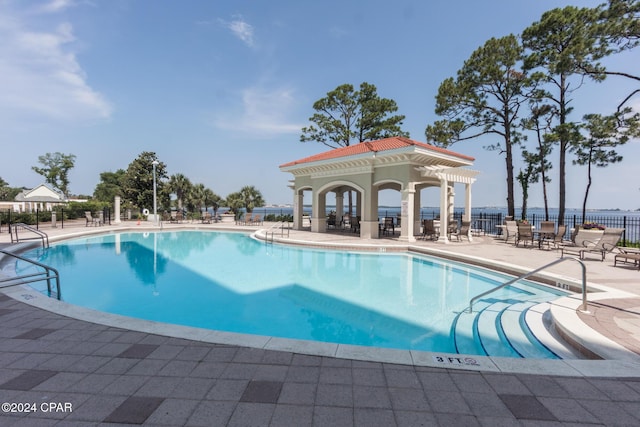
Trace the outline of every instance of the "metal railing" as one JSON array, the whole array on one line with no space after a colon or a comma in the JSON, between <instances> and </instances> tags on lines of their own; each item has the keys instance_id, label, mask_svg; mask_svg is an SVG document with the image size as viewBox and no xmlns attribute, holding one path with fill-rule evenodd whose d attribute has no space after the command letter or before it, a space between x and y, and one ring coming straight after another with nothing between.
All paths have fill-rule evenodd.
<instances>
[{"instance_id":1,"label":"metal railing","mask_svg":"<svg viewBox=\"0 0 640 427\"><path fill-rule=\"evenodd\" d=\"M0 253L31 264L44 270L42 271L0 279L0 284L15 282L1 287L8 287L46 280L47 284L48 295L51 297L52 293L52 280L55 280L56 284L56 296L59 301L61 299L60 280L58 271L54 268L46 265L37 261L32 260L4 250L0 249Z\"/></svg>"},{"instance_id":2,"label":"metal railing","mask_svg":"<svg viewBox=\"0 0 640 427\"><path fill-rule=\"evenodd\" d=\"M46 233L28 225L23 223L16 223L10 225L11 243L19 243L20 241L41 240L44 249L49 247L49 241L47 233ZM18 231L20 229L26 230L37 235L36 237L24 237L20 239Z\"/></svg>"},{"instance_id":3,"label":"metal railing","mask_svg":"<svg viewBox=\"0 0 640 427\"><path fill-rule=\"evenodd\" d=\"M290 223L283 221L279 221L268 228L265 232L265 242L268 242L269 234L271 234L271 243L273 243L274 238L274 234L280 229L280 236L284 238L285 228L286 230L286 237L289 238Z\"/></svg>"},{"instance_id":4,"label":"metal railing","mask_svg":"<svg viewBox=\"0 0 640 427\"><path fill-rule=\"evenodd\" d=\"M496 287L477 295L470 300L469 305L469 313L473 313L473 303L479 299L487 295L519 281L527 278L539 272L552 266L568 260L573 260L579 263L582 269L582 302L580 310L585 311L587 310L587 305L586 266L580 259L572 257L563 257L527 273L506 282Z\"/></svg>"}]
</instances>

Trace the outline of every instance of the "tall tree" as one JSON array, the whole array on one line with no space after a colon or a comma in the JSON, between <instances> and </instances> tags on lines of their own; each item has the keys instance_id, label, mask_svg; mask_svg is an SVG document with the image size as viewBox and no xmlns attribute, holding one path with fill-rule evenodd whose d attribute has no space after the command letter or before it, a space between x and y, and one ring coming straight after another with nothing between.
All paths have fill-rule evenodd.
<instances>
[{"instance_id":1,"label":"tall tree","mask_svg":"<svg viewBox=\"0 0 640 427\"><path fill-rule=\"evenodd\" d=\"M189 179L184 175L179 173L173 175L169 178L168 187L169 190L176 194L178 207L178 211L183 209L183 203L190 190L192 189L192 185Z\"/></svg>"},{"instance_id":2,"label":"tall tree","mask_svg":"<svg viewBox=\"0 0 640 427\"><path fill-rule=\"evenodd\" d=\"M45 177L46 182L57 188L66 196L68 196L68 192L69 180L68 175L70 170L74 167L76 156L72 154L65 154L58 152L53 153L47 153L43 156L39 156L38 160L42 167L33 166L32 169L37 173Z\"/></svg>"},{"instance_id":3,"label":"tall tree","mask_svg":"<svg viewBox=\"0 0 640 427\"><path fill-rule=\"evenodd\" d=\"M474 52L457 73L456 79L449 78L442 82L438 90L435 113L445 118L427 126L425 133L428 140L445 147L456 142L490 134L499 135L501 142L485 148L496 150L505 155L508 215L515 216L513 161L513 146L519 142L519 135L516 128L520 107L526 99L526 94L532 82L521 70L523 50L516 36L510 35L499 39L492 38Z\"/></svg>"},{"instance_id":4,"label":"tall tree","mask_svg":"<svg viewBox=\"0 0 640 427\"><path fill-rule=\"evenodd\" d=\"M533 97L530 101L530 116L522 120L521 125L523 129L533 131L536 138L536 146L534 151L530 152L525 149L522 153L526 163L533 165L532 175L529 178L529 182L534 183L541 181L542 185L545 214L545 220L549 221L549 206L548 199L547 184L551 181L548 175L548 171L553 167L548 158L551 153L553 144L549 139L549 134L556 112L555 108L551 105L547 104L542 104Z\"/></svg>"},{"instance_id":5,"label":"tall tree","mask_svg":"<svg viewBox=\"0 0 640 427\"><path fill-rule=\"evenodd\" d=\"M401 126L405 115L390 115L398 110L397 103L393 99L380 98L374 85L363 82L357 92L351 84L344 84L327 93L326 97L315 102L313 107L316 112L308 119L315 124L302 128L301 142L316 141L332 148L349 146L354 142L359 143L394 136L410 136L407 132L402 131ZM349 214L353 211L352 191L348 191Z\"/></svg>"},{"instance_id":6,"label":"tall tree","mask_svg":"<svg viewBox=\"0 0 640 427\"><path fill-rule=\"evenodd\" d=\"M543 96L558 109L558 123L553 132L559 148L559 202L558 223L564 224L566 196L566 160L567 152L571 146L578 142L579 134L575 132L575 125L568 120L572 109L570 96L574 90L580 87L584 74L580 68L586 64L595 72L589 76L596 81L601 81L604 77L601 72L603 68L597 61L603 54L604 47L597 42L597 36L589 24L595 21L598 14L597 9L581 8L569 6L562 9L558 8L545 12L539 21L534 23L522 32L523 46L529 51L525 63L526 69L537 70L536 76L546 83L546 89ZM576 83L577 87L571 87L572 83ZM572 76L578 79L573 81Z\"/></svg>"},{"instance_id":7,"label":"tall tree","mask_svg":"<svg viewBox=\"0 0 640 427\"><path fill-rule=\"evenodd\" d=\"M158 160L155 152L142 152L137 158L130 163L122 180L122 191L125 201L141 209L152 209L154 196L153 189L153 162ZM157 197L164 193L164 184L163 180L167 178L166 170L166 166L163 162L159 162L156 168Z\"/></svg>"},{"instance_id":8,"label":"tall tree","mask_svg":"<svg viewBox=\"0 0 640 427\"><path fill-rule=\"evenodd\" d=\"M379 97L375 86L364 81L360 86L360 90L355 91L352 84L344 84L327 93L327 96L315 102L312 106L316 112L308 119L315 124L302 128L301 142L317 141L332 148L348 146L355 142L363 142L391 136L409 136L407 132L402 131L401 126L405 116L401 115L390 115L398 110L397 104L393 100Z\"/></svg>"},{"instance_id":9,"label":"tall tree","mask_svg":"<svg viewBox=\"0 0 640 427\"><path fill-rule=\"evenodd\" d=\"M122 181L126 173L124 169L119 169L115 172L104 172L100 174L100 181L96 186L93 193L93 197L97 200L105 202L113 202L114 198L119 195L122 196Z\"/></svg>"},{"instance_id":10,"label":"tall tree","mask_svg":"<svg viewBox=\"0 0 640 427\"><path fill-rule=\"evenodd\" d=\"M587 184L583 201L582 212L582 218L585 219L587 201L592 183L592 167L605 167L612 163L622 162L623 157L615 151L615 147L627 143L630 138L640 136L640 113L632 114L629 108L610 116L603 116L599 114L589 114L584 116L585 122L583 126L587 133L583 140L573 147L577 158L572 163L587 166Z\"/></svg>"}]
</instances>

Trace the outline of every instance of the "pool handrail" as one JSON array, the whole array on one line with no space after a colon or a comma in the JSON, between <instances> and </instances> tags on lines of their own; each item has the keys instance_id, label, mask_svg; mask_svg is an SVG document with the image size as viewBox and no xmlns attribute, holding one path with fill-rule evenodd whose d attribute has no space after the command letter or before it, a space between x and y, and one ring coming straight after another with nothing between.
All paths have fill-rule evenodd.
<instances>
[{"instance_id":1,"label":"pool handrail","mask_svg":"<svg viewBox=\"0 0 640 427\"><path fill-rule=\"evenodd\" d=\"M51 296L52 291L51 284L51 280L55 278L56 284L56 289L57 299L61 300L60 277L58 270L53 267L47 265L34 260L23 257L12 252L0 249L0 253L26 262L32 264L45 270L44 272L41 272L5 278L0 279L0 283L15 281L18 282L12 284L0 287L7 287L47 280L47 285L48 295Z\"/></svg>"},{"instance_id":2,"label":"pool handrail","mask_svg":"<svg viewBox=\"0 0 640 427\"><path fill-rule=\"evenodd\" d=\"M470 300L468 309L471 314L473 311L473 303L479 299L487 295L512 284L520 280L525 279L547 268L565 261L568 260L572 260L576 261L581 265L582 271L582 303L580 307L581 311L587 311L587 305L586 266L580 259L573 257L564 257L553 261L553 262L546 264L532 271L519 276L489 290L477 295Z\"/></svg>"},{"instance_id":3,"label":"pool handrail","mask_svg":"<svg viewBox=\"0 0 640 427\"><path fill-rule=\"evenodd\" d=\"M31 237L23 238L22 241L31 240L41 240L43 248L48 248L49 246L48 234L36 228L30 226L24 223L15 223L10 225L9 230L10 228L11 242L14 243L19 243L20 239L18 235L18 229L21 228L31 232L37 235L37 237Z\"/></svg>"},{"instance_id":4,"label":"pool handrail","mask_svg":"<svg viewBox=\"0 0 640 427\"><path fill-rule=\"evenodd\" d=\"M290 223L287 221L279 221L267 228L265 231L265 242L268 242L268 236L270 232L271 234L271 243L273 243L274 237L274 235L277 229L280 228L281 236L284 237L284 233L285 225L286 225L287 234L287 238L289 237Z\"/></svg>"}]
</instances>

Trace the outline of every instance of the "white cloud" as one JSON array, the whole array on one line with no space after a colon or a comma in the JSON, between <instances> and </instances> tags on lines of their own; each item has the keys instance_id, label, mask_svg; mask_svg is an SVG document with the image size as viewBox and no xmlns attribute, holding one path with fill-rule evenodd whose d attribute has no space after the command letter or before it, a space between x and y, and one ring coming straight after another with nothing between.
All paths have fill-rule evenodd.
<instances>
[{"instance_id":1,"label":"white cloud","mask_svg":"<svg viewBox=\"0 0 640 427\"><path fill-rule=\"evenodd\" d=\"M240 16L229 22L221 19L221 23L227 28L238 38L243 41L246 45L250 47L254 47L254 30L252 26L248 23Z\"/></svg>"},{"instance_id":2,"label":"white cloud","mask_svg":"<svg viewBox=\"0 0 640 427\"><path fill-rule=\"evenodd\" d=\"M0 94L0 115L9 120L23 119L27 120L40 117L71 121L109 118L112 108L102 95L88 84L86 74L79 63L73 48L75 38L72 25L68 23L61 23L54 29L36 31L27 29L16 13L0 6L0 49ZM58 0L50 3L51 7L62 7L68 5L67 1Z\"/></svg>"},{"instance_id":3,"label":"white cloud","mask_svg":"<svg viewBox=\"0 0 640 427\"><path fill-rule=\"evenodd\" d=\"M251 87L242 91L241 99L242 103L242 111L238 114L234 115L227 112L215 115L213 125L220 129L266 136L273 136L278 134L297 133L305 125L291 122L288 118L295 105L295 98L292 89L265 90L260 88Z\"/></svg>"},{"instance_id":4,"label":"white cloud","mask_svg":"<svg viewBox=\"0 0 640 427\"><path fill-rule=\"evenodd\" d=\"M47 3L41 6L40 11L48 13L53 13L58 12L74 5L74 2L71 0L52 0Z\"/></svg>"}]
</instances>

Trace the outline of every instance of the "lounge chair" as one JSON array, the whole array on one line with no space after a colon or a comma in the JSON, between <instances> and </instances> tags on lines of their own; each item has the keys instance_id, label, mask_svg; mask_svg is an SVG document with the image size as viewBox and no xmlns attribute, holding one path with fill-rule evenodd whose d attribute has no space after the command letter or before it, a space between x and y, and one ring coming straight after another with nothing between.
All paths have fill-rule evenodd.
<instances>
[{"instance_id":1,"label":"lounge chair","mask_svg":"<svg viewBox=\"0 0 640 427\"><path fill-rule=\"evenodd\" d=\"M598 253L601 257L601 261L604 261L607 254L615 249L622 236L624 229L620 228L606 228L601 236L597 241L581 240L582 246L562 246L561 256L564 256L564 253L578 255L580 259L584 259L585 253ZM579 232L575 238L577 243L579 240Z\"/></svg>"},{"instance_id":2,"label":"lounge chair","mask_svg":"<svg viewBox=\"0 0 640 427\"><path fill-rule=\"evenodd\" d=\"M534 235L532 225L528 223L517 223L517 232L515 240L516 247L522 241L526 248L528 242L533 246L534 241Z\"/></svg>"},{"instance_id":3,"label":"lounge chair","mask_svg":"<svg viewBox=\"0 0 640 427\"><path fill-rule=\"evenodd\" d=\"M207 212L204 212L202 217L201 220L202 223L210 224L212 220L212 216L211 213Z\"/></svg>"},{"instance_id":4,"label":"lounge chair","mask_svg":"<svg viewBox=\"0 0 640 427\"><path fill-rule=\"evenodd\" d=\"M432 219L425 219L421 222L423 222L423 226L422 237L426 239L428 237L434 238L437 239L438 237L438 231L435 226L434 220Z\"/></svg>"},{"instance_id":5,"label":"lounge chair","mask_svg":"<svg viewBox=\"0 0 640 427\"><path fill-rule=\"evenodd\" d=\"M626 263L630 261L633 261L634 266L637 266L637 268L640 272L640 251L634 250L630 250L626 248L618 248L620 252L614 256L614 267L617 266L618 261Z\"/></svg>"},{"instance_id":6,"label":"lounge chair","mask_svg":"<svg viewBox=\"0 0 640 427\"><path fill-rule=\"evenodd\" d=\"M471 226L471 222L469 221L462 221L461 224L460 229L455 231L454 233L451 233L451 235L456 236L457 240L460 241L460 236L465 236L470 242L469 233L470 235Z\"/></svg>"}]
</instances>

